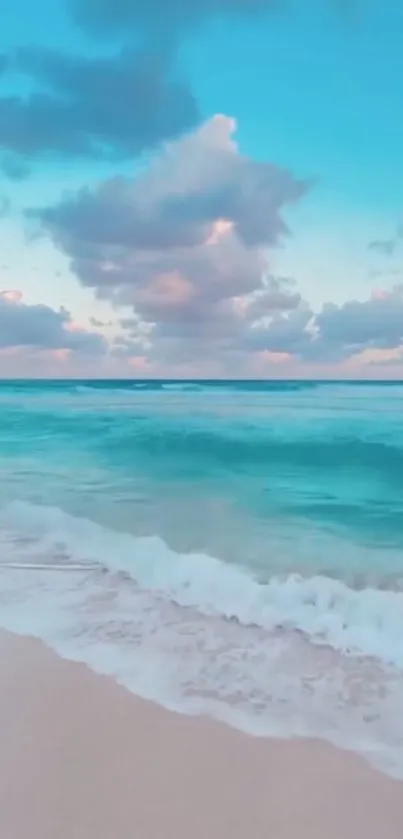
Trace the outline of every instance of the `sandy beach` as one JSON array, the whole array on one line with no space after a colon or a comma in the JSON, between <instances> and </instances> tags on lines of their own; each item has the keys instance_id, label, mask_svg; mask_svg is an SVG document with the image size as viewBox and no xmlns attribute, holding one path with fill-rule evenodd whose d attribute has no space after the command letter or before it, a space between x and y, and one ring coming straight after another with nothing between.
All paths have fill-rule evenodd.
<instances>
[{"instance_id":1,"label":"sandy beach","mask_svg":"<svg viewBox=\"0 0 403 839\"><path fill-rule=\"evenodd\" d=\"M209 720L190 718L172 713L137 698L106 677L96 676L86 666L64 661L37 641L0 633L1 710L0 836L5 839L157 839L172 837L183 839L342 839L401 839L403 822L403 784L376 772L362 759L316 741L279 741L253 738Z\"/></svg>"}]
</instances>

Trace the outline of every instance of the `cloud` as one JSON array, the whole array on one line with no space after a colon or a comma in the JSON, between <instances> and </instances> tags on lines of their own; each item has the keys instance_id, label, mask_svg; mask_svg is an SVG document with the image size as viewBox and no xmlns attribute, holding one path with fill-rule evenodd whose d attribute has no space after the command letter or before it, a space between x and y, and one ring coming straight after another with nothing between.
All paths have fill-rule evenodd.
<instances>
[{"instance_id":1,"label":"cloud","mask_svg":"<svg viewBox=\"0 0 403 839\"><path fill-rule=\"evenodd\" d=\"M190 29L198 27L206 21L217 16L233 16L254 17L278 6L278 0L191 0L172 0L169 4L159 0L72 0L69 4L76 22L96 36L107 38L122 34L140 33L148 39L166 41L171 41Z\"/></svg>"},{"instance_id":2,"label":"cloud","mask_svg":"<svg viewBox=\"0 0 403 839\"><path fill-rule=\"evenodd\" d=\"M108 321L106 322L98 319L98 318L91 316L89 320L90 320L91 325L98 328L103 328L108 327L113 325L113 321Z\"/></svg>"},{"instance_id":3,"label":"cloud","mask_svg":"<svg viewBox=\"0 0 403 839\"><path fill-rule=\"evenodd\" d=\"M45 305L29 305L23 302L21 292L16 290L8 290L0 292L0 350L4 352L17 348L63 352L81 353L87 355L103 355L107 349L106 341L99 335L80 328L74 324L70 315L65 309L57 311Z\"/></svg>"},{"instance_id":4,"label":"cloud","mask_svg":"<svg viewBox=\"0 0 403 839\"><path fill-rule=\"evenodd\" d=\"M375 279L391 277L401 277L403 274L403 268L389 268L387 269L371 269L368 273L368 278Z\"/></svg>"},{"instance_id":5,"label":"cloud","mask_svg":"<svg viewBox=\"0 0 403 839\"><path fill-rule=\"evenodd\" d=\"M24 166L35 157L54 155L89 158L125 158L157 145L163 140L177 135L195 123L198 113L193 95L173 69L171 62L163 53L123 51L116 55L93 58L65 55L49 49L32 47L18 50L9 64L9 69L23 75L29 80L32 91L26 95L5 93L0 98L0 147L6 152L1 164L9 177L20 177L24 172Z\"/></svg>"},{"instance_id":6,"label":"cloud","mask_svg":"<svg viewBox=\"0 0 403 839\"><path fill-rule=\"evenodd\" d=\"M31 212L71 260L71 265L81 283L94 289L99 296L119 305L132 305L136 318L153 325L154 342L164 354L171 350L190 353L207 341L228 347L245 328L245 324L270 312L295 308L299 303L299 296L287 280L271 277L268 270L267 249L280 243L288 232L283 216L284 209L298 200L309 188L308 182L296 179L291 173L268 162L258 162L241 154L234 139L235 120L218 114L195 131L167 145L147 171L133 178L108 179L95 190L84 190L64 198L58 205L37 209Z\"/></svg>"},{"instance_id":7,"label":"cloud","mask_svg":"<svg viewBox=\"0 0 403 839\"><path fill-rule=\"evenodd\" d=\"M350 300L339 306L330 302L326 303L318 313L314 313L308 305L302 301L298 306L288 312L277 313L265 324L255 324L247 334L247 347L254 351L286 352L306 362L342 363L351 358L359 360L363 363L385 363L384 359L399 357L399 351L403 346L403 285L396 285L391 291L381 290L374 292L369 299L362 301Z\"/></svg>"},{"instance_id":8,"label":"cloud","mask_svg":"<svg viewBox=\"0 0 403 839\"><path fill-rule=\"evenodd\" d=\"M27 178L36 159L57 157L110 159L125 159L157 147L162 141L175 138L198 123L199 113L194 95L178 71L178 43L189 31L198 32L200 25L217 17L255 19L278 8L285 0L174 0L168 3L162 0L66 0L67 10L82 27L93 34L126 42L127 48L105 56L71 55L42 47L24 47L9 55L0 54L0 85L4 88L0 100L0 171L12 181ZM322 0L337 6L350 6L353 0Z\"/></svg>"},{"instance_id":9,"label":"cloud","mask_svg":"<svg viewBox=\"0 0 403 839\"><path fill-rule=\"evenodd\" d=\"M286 312L274 312L273 316L265 322L259 321L252 324L245 336L245 348L253 352L268 351L272 353L286 353L292 356L305 357L310 357L314 332L308 330L314 318L314 313L307 304L302 301L299 305Z\"/></svg>"},{"instance_id":10,"label":"cloud","mask_svg":"<svg viewBox=\"0 0 403 839\"><path fill-rule=\"evenodd\" d=\"M41 220L49 227L59 231L63 239L111 248L125 248L142 251L163 251L174 248L184 248L203 245L217 233L217 226L222 220L230 226L244 246L273 245L287 229L280 214L283 205L296 202L309 189L309 183L295 179L289 171L265 162L257 162L239 153L232 136L236 128L235 120L218 114L195 131L166 146L161 155L146 172L132 179L123 177L107 180L96 190L83 189L75 195L65 198L58 206L40 211Z\"/></svg>"},{"instance_id":11,"label":"cloud","mask_svg":"<svg viewBox=\"0 0 403 839\"><path fill-rule=\"evenodd\" d=\"M371 241L368 245L368 249L370 250L386 256L392 256L396 250L397 244L397 239L389 239L387 240L375 240Z\"/></svg>"},{"instance_id":12,"label":"cloud","mask_svg":"<svg viewBox=\"0 0 403 839\"><path fill-rule=\"evenodd\" d=\"M365 349L361 352L353 357L350 362L350 367L356 366L367 367L392 367L403 364L403 345L390 349Z\"/></svg>"},{"instance_id":13,"label":"cloud","mask_svg":"<svg viewBox=\"0 0 403 839\"><path fill-rule=\"evenodd\" d=\"M158 158L134 178L109 179L92 190L86 189L64 197L58 204L32 210L31 214L68 258L80 283L117 307L131 307L133 315L121 319L122 334L111 352L122 359L141 358L137 363L149 372L169 366L173 370L203 370L222 375L292 362L311 365L384 364L386 359L399 358L403 339L403 285L374 292L367 301L349 300L339 306L328 301L317 313L301 296L293 279L274 275L270 269L270 250L282 244L288 232L284 217L287 207L303 197L311 184L268 162L257 162L241 154L235 139L235 121L220 114L185 136L166 145Z\"/></svg>"},{"instance_id":14,"label":"cloud","mask_svg":"<svg viewBox=\"0 0 403 839\"><path fill-rule=\"evenodd\" d=\"M290 278L268 275L265 280L265 285L264 289L245 301L246 305L245 308L248 318L251 322L259 321L278 312L285 312L294 310L300 307L302 302L300 293L295 290L295 282Z\"/></svg>"},{"instance_id":15,"label":"cloud","mask_svg":"<svg viewBox=\"0 0 403 839\"><path fill-rule=\"evenodd\" d=\"M397 226L394 234L388 238L381 238L372 240L368 245L368 250L377 253L382 256L388 257L392 257L396 252L399 247L400 243L403 238L403 225L399 223Z\"/></svg>"},{"instance_id":16,"label":"cloud","mask_svg":"<svg viewBox=\"0 0 403 839\"><path fill-rule=\"evenodd\" d=\"M391 291L381 290L373 292L370 298L364 301L350 300L339 306L328 302L316 317L315 322L318 333L318 339L325 355L330 358L351 355L370 349L384 350L399 347L403 341L403 285L396 285Z\"/></svg>"},{"instance_id":17,"label":"cloud","mask_svg":"<svg viewBox=\"0 0 403 839\"><path fill-rule=\"evenodd\" d=\"M174 42L189 31L197 29L206 22L215 18L235 18L255 19L270 11L275 11L287 4L287 0L191 0L172 0L168 3L163 0L70 0L69 6L72 10L75 21L93 35L104 38L116 37L118 35L140 35L149 40L161 43ZM356 8L357 0L324 0L345 18Z\"/></svg>"}]
</instances>

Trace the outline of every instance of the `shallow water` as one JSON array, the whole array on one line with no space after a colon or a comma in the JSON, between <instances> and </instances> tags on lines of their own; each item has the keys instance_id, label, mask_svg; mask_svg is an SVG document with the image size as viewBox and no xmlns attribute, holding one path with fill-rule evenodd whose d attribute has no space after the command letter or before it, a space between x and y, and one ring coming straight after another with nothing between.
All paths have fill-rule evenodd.
<instances>
[{"instance_id":1,"label":"shallow water","mask_svg":"<svg viewBox=\"0 0 403 839\"><path fill-rule=\"evenodd\" d=\"M403 385L391 383L251 382L4 382L0 384L0 563L0 624L12 630L37 635L60 652L110 674L136 692L188 713L205 711L258 734L317 735L361 751L383 769L403 776Z\"/></svg>"}]
</instances>

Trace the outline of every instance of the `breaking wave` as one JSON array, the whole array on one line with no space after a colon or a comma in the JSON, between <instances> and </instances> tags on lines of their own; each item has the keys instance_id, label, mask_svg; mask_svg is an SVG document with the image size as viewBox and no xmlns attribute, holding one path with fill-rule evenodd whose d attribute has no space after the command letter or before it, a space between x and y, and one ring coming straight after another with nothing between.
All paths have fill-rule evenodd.
<instances>
[{"instance_id":1,"label":"breaking wave","mask_svg":"<svg viewBox=\"0 0 403 839\"><path fill-rule=\"evenodd\" d=\"M61 551L69 563L87 565L92 563L108 570L127 573L142 589L161 592L179 606L191 606L205 616L213 615L236 620L244 626L254 625L269 630L280 629L301 631L316 643L324 643L343 653L373 656L386 663L391 663L403 668L403 593L399 591L386 591L368 587L356 590L337 580L318 575L308 578L294 574L260 583L244 569L205 554L179 554L172 550L158 537L138 537L106 528L88 520L72 516L57 508L47 508L14 501L1 512L0 524L7 532L11 531L24 540L33 540L36 554L49 556L53 565Z\"/></svg>"}]
</instances>

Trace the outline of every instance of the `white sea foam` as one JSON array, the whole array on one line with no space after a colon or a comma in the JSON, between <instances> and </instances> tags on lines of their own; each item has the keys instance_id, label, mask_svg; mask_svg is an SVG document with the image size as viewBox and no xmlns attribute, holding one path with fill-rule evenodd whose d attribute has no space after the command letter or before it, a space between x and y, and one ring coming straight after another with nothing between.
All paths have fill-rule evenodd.
<instances>
[{"instance_id":1,"label":"white sea foam","mask_svg":"<svg viewBox=\"0 0 403 839\"><path fill-rule=\"evenodd\" d=\"M372 656L384 662L403 668L403 593L396 591L384 591L369 587L359 590L350 589L344 582L322 576L303 577L292 574L283 579L272 579L266 583L259 583L244 569L204 554L193 553L179 554L173 551L158 537L140 538L103 527L90 521L69 515L57 508L42 507L15 501L0 512L0 525L24 538L34 540L38 557L46 554L53 563L61 548L72 563L93 563L114 571L124 571L144 589L162 592L177 605L193 607L203 614L235 619L245 626L255 625L271 631L276 628L302 631L317 643L324 643L343 653Z\"/></svg>"},{"instance_id":2,"label":"white sea foam","mask_svg":"<svg viewBox=\"0 0 403 839\"><path fill-rule=\"evenodd\" d=\"M12 631L39 637L67 658L86 662L93 670L108 674L138 694L185 713L207 713L258 735L318 736L359 751L388 772L403 776L403 672L383 662L400 659L398 632L403 638L401 594L369 590L356 592L341 583L318 577L309 580L293 577L261 585L244 570L205 555L173 553L159 538L139 539L69 515L58 509L18 503L11 503L0 512L0 542L3 564L0 570L0 624ZM343 655L355 639L355 652L369 650L380 659ZM333 645L310 643L313 638Z\"/></svg>"}]
</instances>

